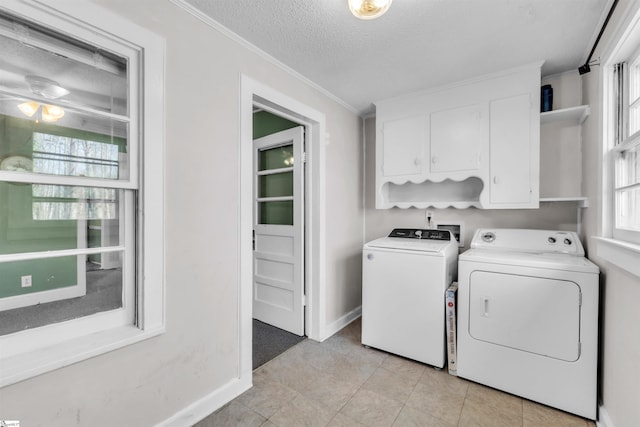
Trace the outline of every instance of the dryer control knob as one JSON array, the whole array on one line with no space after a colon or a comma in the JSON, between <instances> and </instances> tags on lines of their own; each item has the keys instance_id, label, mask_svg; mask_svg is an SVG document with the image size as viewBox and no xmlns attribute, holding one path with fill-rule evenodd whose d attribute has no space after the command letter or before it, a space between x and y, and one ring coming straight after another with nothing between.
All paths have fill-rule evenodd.
<instances>
[{"instance_id":1,"label":"dryer control knob","mask_svg":"<svg viewBox=\"0 0 640 427\"><path fill-rule=\"evenodd\" d=\"M494 233L490 232L485 232L481 237L484 242L486 242L490 243L494 241L496 236L495 235Z\"/></svg>"},{"instance_id":2,"label":"dryer control knob","mask_svg":"<svg viewBox=\"0 0 640 427\"><path fill-rule=\"evenodd\" d=\"M549 237L548 240L549 243L554 244L556 243L556 238L554 237Z\"/></svg>"},{"instance_id":3,"label":"dryer control knob","mask_svg":"<svg viewBox=\"0 0 640 427\"><path fill-rule=\"evenodd\" d=\"M564 239L564 244L568 245L572 245L572 243L573 243L571 239L567 238Z\"/></svg>"}]
</instances>

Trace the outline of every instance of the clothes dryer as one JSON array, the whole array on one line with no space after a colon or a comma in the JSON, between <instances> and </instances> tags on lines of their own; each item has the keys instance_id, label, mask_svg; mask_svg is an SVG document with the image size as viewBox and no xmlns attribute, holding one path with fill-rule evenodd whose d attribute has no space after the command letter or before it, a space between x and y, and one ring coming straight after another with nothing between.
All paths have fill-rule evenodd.
<instances>
[{"instance_id":1,"label":"clothes dryer","mask_svg":"<svg viewBox=\"0 0 640 427\"><path fill-rule=\"evenodd\" d=\"M598 310L599 292L599 268L584 257L584 250L576 233L557 231L505 229L481 229L475 233L469 250L459 256L457 371L459 376L591 419L596 419L597 397Z\"/></svg>"},{"instance_id":2,"label":"clothes dryer","mask_svg":"<svg viewBox=\"0 0 640 427\"><path fill-rule=\"evenodd\" d=\"M445 291L456 277L458 250L457 242L448 230L394 229L387 237L371 241L363 246L362 326L362 344L441 368L445 365Z\"/></svg>"}]
</instances>

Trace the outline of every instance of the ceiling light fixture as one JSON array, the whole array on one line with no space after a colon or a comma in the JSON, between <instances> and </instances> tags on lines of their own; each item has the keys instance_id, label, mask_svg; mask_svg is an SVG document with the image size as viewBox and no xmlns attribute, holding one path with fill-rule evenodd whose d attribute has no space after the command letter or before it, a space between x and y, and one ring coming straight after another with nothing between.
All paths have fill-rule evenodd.
<instances>
[{"instance_id":1,"label":"ceiling light fixture","mask_svg":"<svg viewBox=\"0 0 640 427\"><path fill-rule=\"evenodd\" d=\"M62 87L56 82L44 77L32 75L28 75L24 79L29 85L32 92L41 97L49 99L56 99L67 95L71 92ZM29 101L17 105L22 113L29 117L33 117L37 113L41 106L40 115L40 119L44 122L55 122L65 115L65 110L58 106L47 104L41 104L36 101ZM38 121L36 115L36 122Z\"/></svg>"},{"instance_id":2,"label":"ceiling light fixture","mask_svg":"<svg viewBox=\"0 0 640 427\"><path fill-rule=\"evenodd\" d=\"M65 115L65 111L61 107L53 105L46 104L42 104L41 112L40 117L43 122L48 122L50 123L55 122L61 118ZM18 107L22 113L29 117L33 117L41 106L41 104L35 101L30 101L23 103L19 104Z\"/></svg>"},{"instance_id":3,"label":"ceiling light fixture","mask_svg":"<svg viewBox=\"0 0 640 427\"><path fill-rule=\"evenodd\" d=\"M353 15L360 19L369 20L377 18L383 15L389 8L393 0L347 0L350 9Z\"/></svg>"}]
</instances>

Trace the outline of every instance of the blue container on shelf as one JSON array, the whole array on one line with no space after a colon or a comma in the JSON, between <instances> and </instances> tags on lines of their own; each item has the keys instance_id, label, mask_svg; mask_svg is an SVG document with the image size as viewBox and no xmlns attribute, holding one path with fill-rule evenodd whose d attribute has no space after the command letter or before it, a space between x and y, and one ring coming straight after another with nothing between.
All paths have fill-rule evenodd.
<instances>
[{"instance_id":1,"label":"blue container on shelf","mask_svg":"<svg viewBox=\"0 0 640 427\"><path fill-rule=\"evenodd\" d=\"M551 85L543 85L541 89L541 112L551 111L553 107L553 89Z\"/></svg>"}]
</instances>

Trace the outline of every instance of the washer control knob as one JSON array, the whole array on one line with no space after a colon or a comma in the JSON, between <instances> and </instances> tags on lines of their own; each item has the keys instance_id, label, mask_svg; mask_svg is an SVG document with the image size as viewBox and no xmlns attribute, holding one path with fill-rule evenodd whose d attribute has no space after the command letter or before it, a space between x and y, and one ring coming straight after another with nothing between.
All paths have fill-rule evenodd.
<instances>
[{"instance_id":1,"label":"washer control knob","mask_svg":"<svg viewBox=\"0 0 640 427\"><path fill-rule=\"evenodd\" d=\"M416 237L416 238L420 239L422 236L422 230L416 230L414 233Z\"/></svg>"},{"instance_id":2,"label":"washer control knob","mask_svg":"<svg viewBox=\"0 0 640 427\"><path fill-rule=\"evenodd\" d=\"M556 238L554 237L549 237L548 240L549 243L554 244L556 243Z\"/></svg>"},{"instance_id":3,"label":"washer control knob","mask_svg":"<svg viewBox=\"0 0 640 427\"><path fill-rule=\"evenodd\" d=\"M496 237L494 233L490 232L483 233L481 237L484 242L490 243L494 241Z\"/></svg>"},{"instance_id":4,"label":"washer control knob","mask_svg":"<svg viewBox=\"0 0 640 427\"><path fill-rule=\"evenodd\" d=\"M564 239L564 244L568 245L572 245L572 243L573 243L571 239L567 238Z\"/></svg>"}]
</instances>

